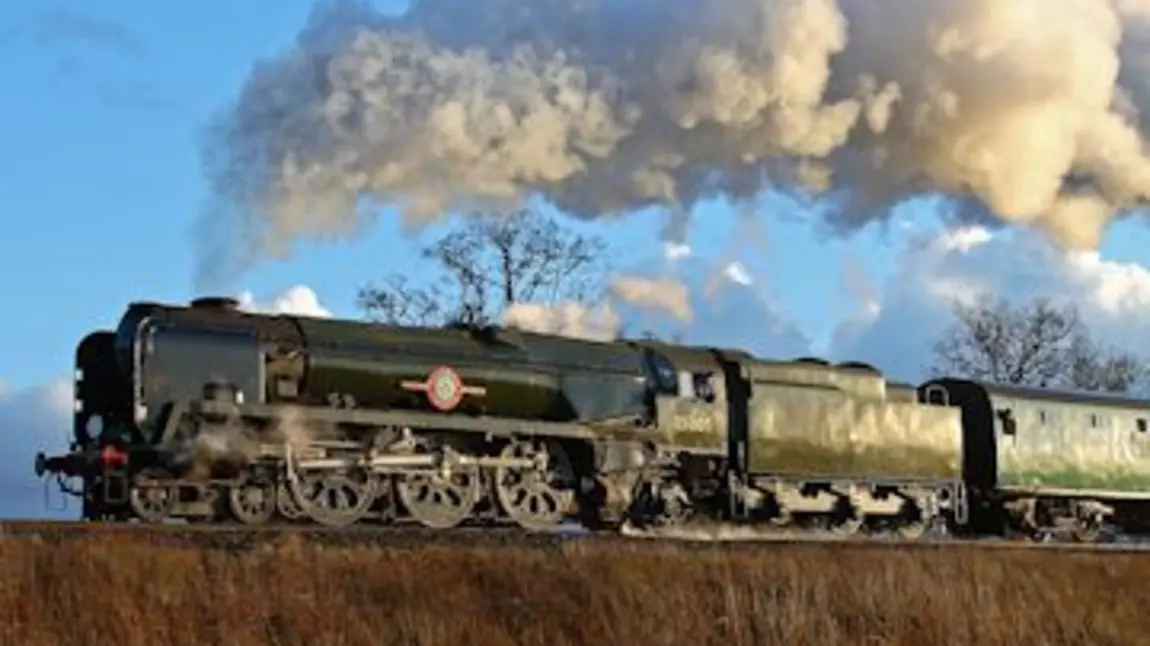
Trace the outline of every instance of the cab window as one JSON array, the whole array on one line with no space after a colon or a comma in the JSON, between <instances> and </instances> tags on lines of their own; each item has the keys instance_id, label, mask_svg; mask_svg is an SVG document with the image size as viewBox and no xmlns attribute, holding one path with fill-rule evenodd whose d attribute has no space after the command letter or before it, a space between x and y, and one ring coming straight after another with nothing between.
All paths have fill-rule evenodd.
<instances>
[{"instance_id":1,"label":"cab window","mask_svg":"<svg viewBox=\"0 0 1150 646\"><path fill-rule=\"evenodd\" d=\"M665 357L647 348L645 352L645 361L653 388L658 394L678 395L679 391L678 375L673 364Z\"/></svg>"}]
</instances>

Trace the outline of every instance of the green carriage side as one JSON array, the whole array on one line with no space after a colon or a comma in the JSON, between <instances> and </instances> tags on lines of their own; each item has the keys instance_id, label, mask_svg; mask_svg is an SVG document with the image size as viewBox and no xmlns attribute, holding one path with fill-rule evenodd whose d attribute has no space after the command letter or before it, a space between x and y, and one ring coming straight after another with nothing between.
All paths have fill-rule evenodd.
<instances>
[{"instance_id":1,"label":"green carriage side","mask_svg":"<svg viewBox=\"0 0 1150 646\"><path fill-rule=\"evenodd\" d=\"M1067 530L1083 540L1096 540L1104 526L1114 526L1129 531L1150 525L1150 403L1126 396L1022 387L950 378L930 380L919 388L922 398L962 410L966 449L964 478L983 515L980 526L990 523L1004 531L1020 531L1038 536Z\"/></svg>"},{"instance_id":2,"label":"green carriage side","mask_svg":"<svg viewBox=\"0 0 1150 646\"><path fill-rule=\"evenodd\" d=\"M964 411L967 440L971 452L967 478L981 486L1007 490L1146 495L1150 495L1150 403L1122 396L1020 387L953 379L942 379L926 383L924 392L932 388L936 401L944 397Z\"/></svg>"}]
</instances>

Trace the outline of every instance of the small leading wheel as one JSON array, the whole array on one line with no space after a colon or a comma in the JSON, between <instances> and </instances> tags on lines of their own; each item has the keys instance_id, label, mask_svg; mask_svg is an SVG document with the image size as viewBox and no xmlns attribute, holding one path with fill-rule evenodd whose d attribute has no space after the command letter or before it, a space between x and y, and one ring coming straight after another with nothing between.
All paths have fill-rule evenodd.
<instances>
[{"instance_id":1,"label":"small leading wheel","mask_svg":"<svg viewBox=\"0 0 1150 646\"><path fill-rule=\"evenodd\" d=\"M133 484L130 489L129 498L129 504L133 513L142 520L149 523L160 523L168 517L178 500L178 488L152 484L142 485ZM146 477L162 476L161 474L146 471L140 474Z\"/></svg>"},{"instance_id":2,"label":"small leading wheel","mask_svg":"<svg viewBox=\"0 0 1150 646\"><path fill-rule=\"evenodd\" d=\"M481 496L482 490L480 469L474 465L453 465L448 473L442 473L437 466L432 470L398 475L395 484L395 493L411 517L424 526L437 529L446 529L458 526L470 517ZM436 449L427 438L417 438L415 452L419 454L436 453Z\"/></svg>"},{"instance_id":3,"label":"small leading wheel","mask_svg":"<svg viewBox=\"0 0 1150 646\"><path fill-rule=\"evenodd\" d=\"M541 440L526 440L509 443L501 452L500 459L542 459L539 467L529 467L500 465L495 472L495 492L501 506L511 519L524 528L535 530L551 528L560 523L570 511L576 494L577 478L569 458L563 448L556 442Z\"/></svg>"},{"instance_id":4,"label":"small leading wheel","mask_svg":"<svg viewBox=\"0 0 1150 646\"><path fill-rule=\"evenodd\" d=\"M267 522L275 515L277 508L277 494L275 482L268 480L248 481L241 485L229 488L227 502L229 511L236 520L245 525L259 525Z\"/></svg>"}]
</instances>

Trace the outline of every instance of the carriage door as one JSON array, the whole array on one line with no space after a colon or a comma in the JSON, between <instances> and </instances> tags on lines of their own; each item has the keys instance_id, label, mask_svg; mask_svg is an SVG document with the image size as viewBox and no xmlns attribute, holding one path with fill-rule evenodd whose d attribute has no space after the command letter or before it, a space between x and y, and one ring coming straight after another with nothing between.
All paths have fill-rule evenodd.
<instances>
[{"instance_id":1,"label":"carriage door","mask_svg":"<svg viewBox=\"0 0 1150 646\"><path fill-rule=\"evenodd\" d=\"M1118 420L1115 424L1113 441L1115 445L1112 455L1112 461L1133 472L1140 470L1145 464L1150 463L1150 415L1138 409L1132 417L1114 415ZM1133 487L1136 491L1143 492L1150 489L1150 485L1140 484Z\"/></svg>"}]
</instances>

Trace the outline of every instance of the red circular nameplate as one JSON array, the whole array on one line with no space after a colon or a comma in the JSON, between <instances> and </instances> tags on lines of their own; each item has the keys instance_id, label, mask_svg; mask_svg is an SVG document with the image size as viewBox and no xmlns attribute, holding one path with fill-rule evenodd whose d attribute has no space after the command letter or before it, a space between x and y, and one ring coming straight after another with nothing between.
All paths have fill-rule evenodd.
<instances>
[{"instance_id":1,"label":"red circular nameplate","mask_svg":"<svg viewBox=\"0 0 1150 646\"><path fill-rule=\"evenodd\" d=\"M457 372L448 366L440 366L430 373L426 382L428 401L436 408L442 411L447 411L456 407L463 398L463 384Z\"/></svg>"}]
</instances>

